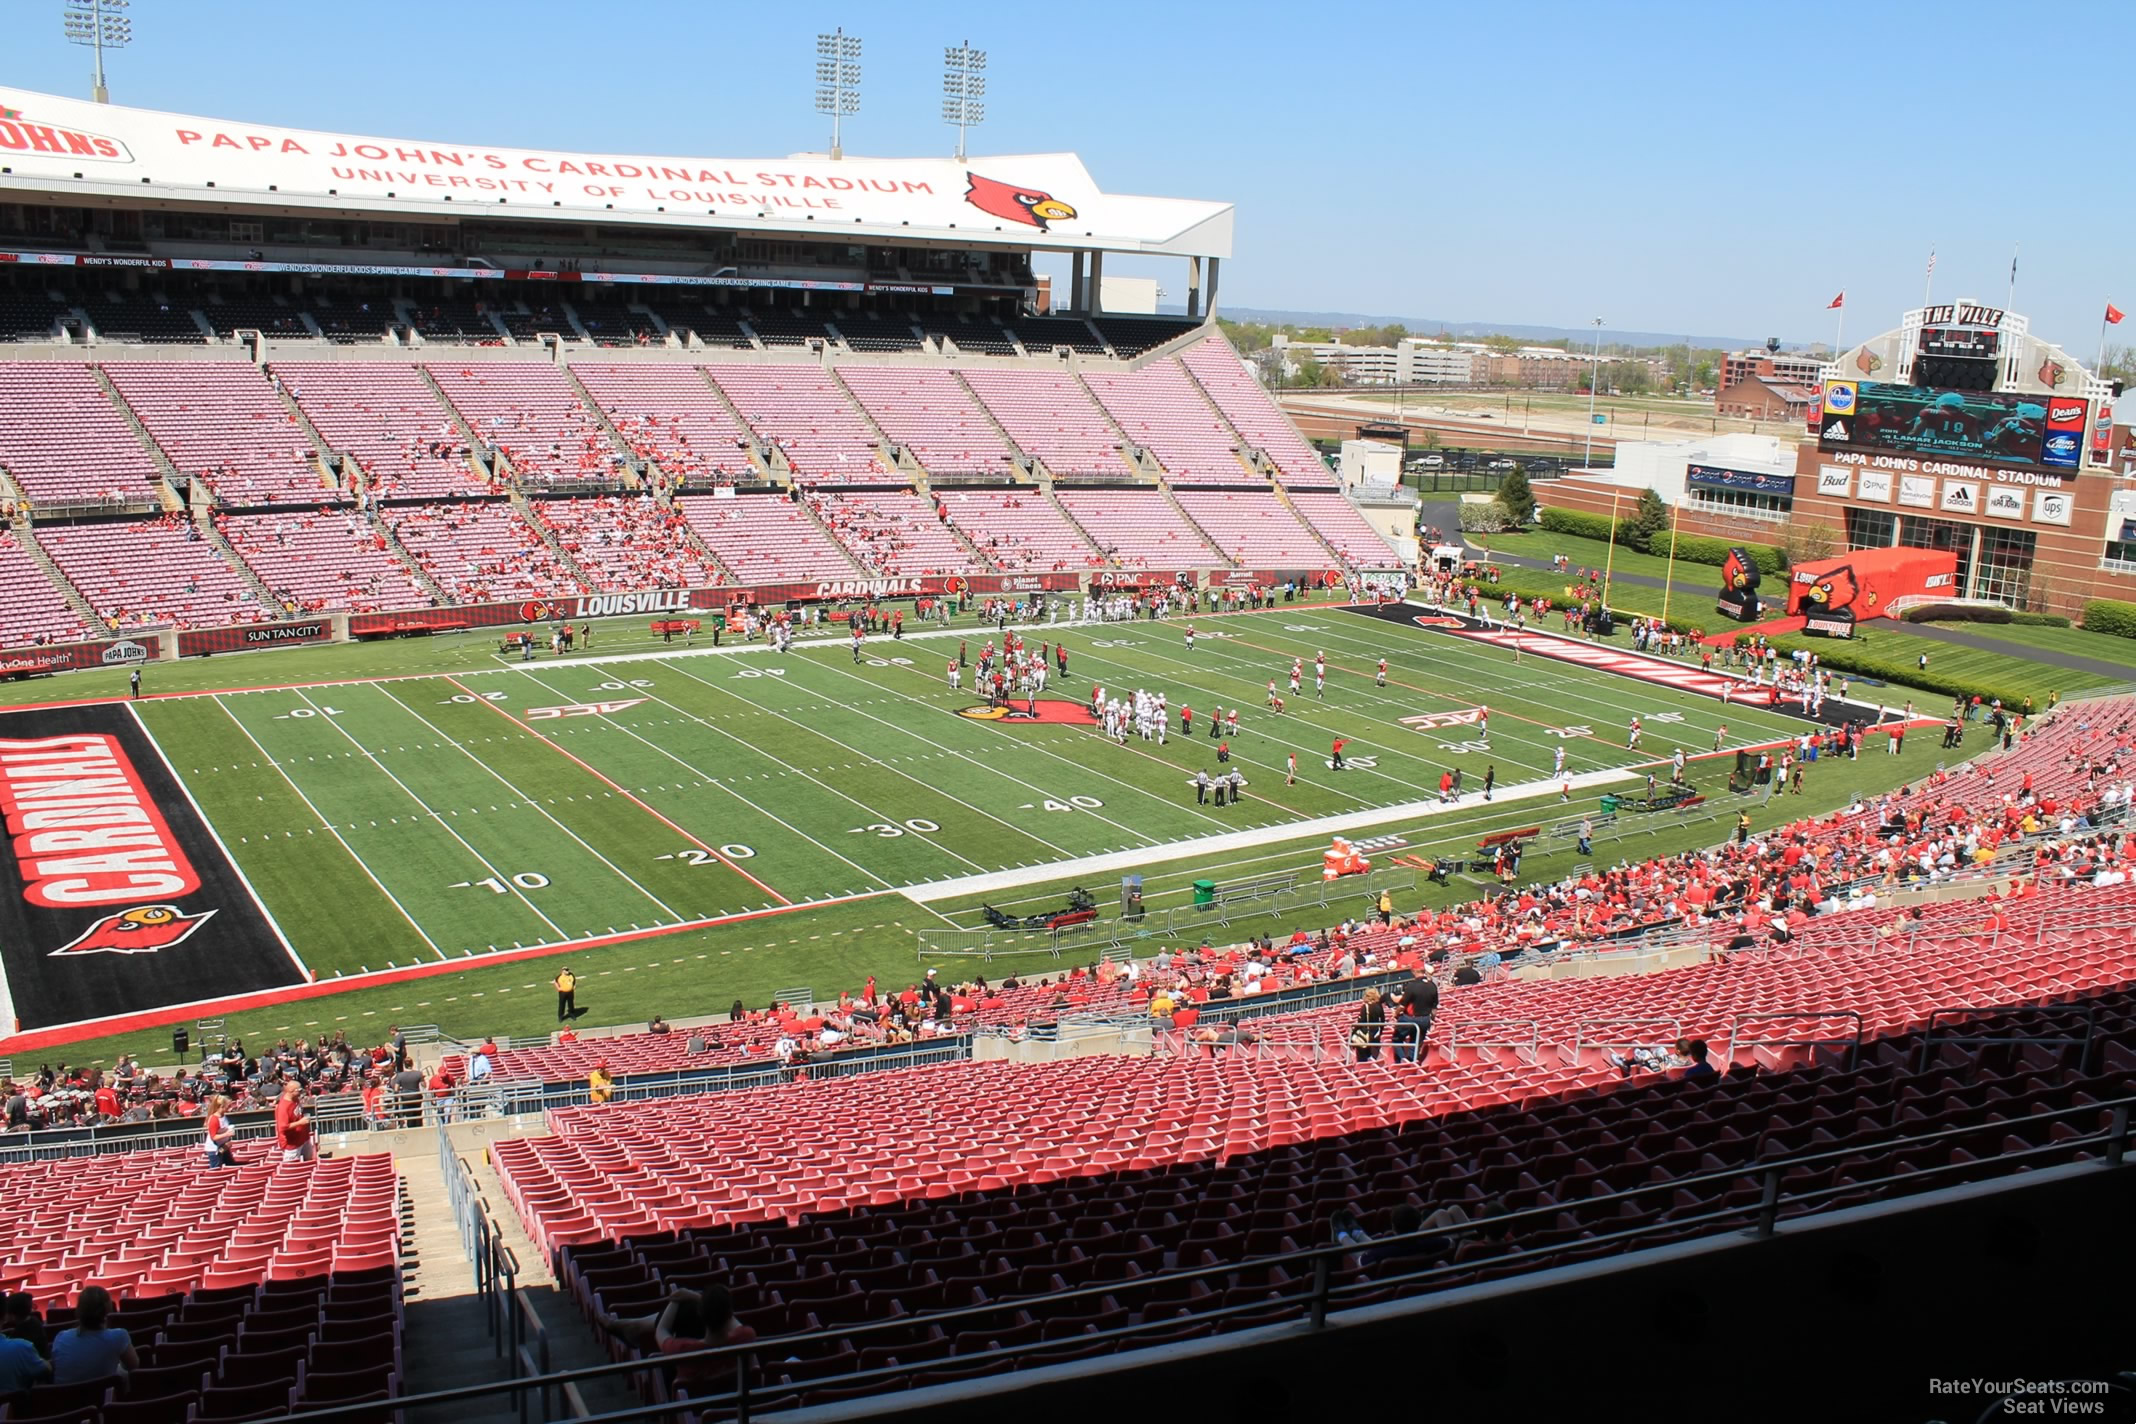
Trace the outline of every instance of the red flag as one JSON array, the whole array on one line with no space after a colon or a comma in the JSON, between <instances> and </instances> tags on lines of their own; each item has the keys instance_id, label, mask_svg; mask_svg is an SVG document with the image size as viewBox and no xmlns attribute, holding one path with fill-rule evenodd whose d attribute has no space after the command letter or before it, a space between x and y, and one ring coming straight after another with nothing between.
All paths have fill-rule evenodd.
<instances>
[{"instance_id":1,"label":"red flag","mask_svg":"<svg viewBox=\"0 0 2136 1424\"><path fill-rule=\"evenodd\" d=\"M2110 303L2105 308L2105 321L2109 324L2118 324L2124 319L2125 313Z\"/></svg>"},{"instance_id":2,"label":"red flag","mask_svg":"<svg viewBox=\"0 0 2136 1424\"><path fill-rule=\"evenodd\" d=\"M1837 295L1836 295L1828 305L1828 309L1839 309L1843 308L1845 295L1843 290Z\"/></svg>"}]
</instances>

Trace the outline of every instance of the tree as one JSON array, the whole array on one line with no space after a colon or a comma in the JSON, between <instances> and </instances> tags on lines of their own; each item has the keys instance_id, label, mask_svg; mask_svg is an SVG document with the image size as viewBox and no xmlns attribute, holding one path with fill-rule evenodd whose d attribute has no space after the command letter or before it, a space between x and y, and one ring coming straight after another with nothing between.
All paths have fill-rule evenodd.
<instances>
[{"instance_id":1,"label":"tree","mask_svg":"<svg viewBox=\"0 0 2136 1424\"><path fill-rule=\"evenodd\" d=\"M1497 493L1497 501L1502 506L1509 521L1517 527L1524 527L1531 521L1535 503L1530 483L1523 469L1517 464L1504 478Z\"/></svg>"},{"instance_id":2,"label":"tree","mask_svg":"<svg viewBox=\"0 0 2136 1424\"><path fill-rule=\"evenodd\" d=\"M2136 383L2136 348L2128 345L2110 345L2105 348L2101 369L2096 373L2107 380L2120 380L2126 383Z\"/></svg>"},{"instance_id":3,"label":"tree","mask_svg":"<svg viewBox=\"0 0 2136 1424\"><path fill-rule=\"evenodd\" d=\"M1655 539L1666 534L1670 526L1670 515L1668 507L1655 490L1650 487L1641 493L1630 519L1620 535L1619 542L1637 550L1660 553L1665 551L1654 546Z\"/></svg>"},{"instance_id":4,"label":"tree","mask_svg":"<svg viewBox=\"0 0 2136 1424\"><path fill-rule=\"evenodd\" d=\"M1827 525L1817 524L1799 524L1790 522L1782 538L1782 547L1790 566L1830 557L1839 545L1838 531Z\"/></svg>"},{"instance_id":5,"label":"tree","mask_svg":"<svg viewBox=\"0 0 2136 1424\"><path fill-rule=\"evenodd\" d=\"M1518 339L1507 335L1494 333L1484 338L1484 345L1495 354L1509 355L1518 351L1522 344Z\"/></svg>"}]
</instances>

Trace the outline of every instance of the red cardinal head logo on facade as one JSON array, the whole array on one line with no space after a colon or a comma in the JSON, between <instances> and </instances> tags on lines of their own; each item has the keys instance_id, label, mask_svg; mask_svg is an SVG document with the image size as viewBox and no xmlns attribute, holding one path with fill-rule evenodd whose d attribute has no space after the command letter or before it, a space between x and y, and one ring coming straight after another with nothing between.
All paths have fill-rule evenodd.
<instances>
[{"instance_id":1,"label":"red cardinal head logo on facade","mask_svg":"<svg viewBox=\"0 0 2136 1424\"><path fill-rule=\"evenodd\" d=\"M52 957L105 953L131 954L150 953L182 943L217 912L213 909L189 916L170 904L137 907L100 918L73 941L51 952Z\"/></svg>"},{"instance_id":2,"label":"red cardinal head logo on facade","mask_svg":"<svg viewBox=\"0 0 2136 1424\"><path fill-rule=\"evenodd\" d=\"M968 177L967 201L982 211L1005 220L1030 225L1045 231L1052 222L1071 220L1077 216L1076 209L1042 190L1012 185L971 173Z\"/></svg>"}]
</instances>

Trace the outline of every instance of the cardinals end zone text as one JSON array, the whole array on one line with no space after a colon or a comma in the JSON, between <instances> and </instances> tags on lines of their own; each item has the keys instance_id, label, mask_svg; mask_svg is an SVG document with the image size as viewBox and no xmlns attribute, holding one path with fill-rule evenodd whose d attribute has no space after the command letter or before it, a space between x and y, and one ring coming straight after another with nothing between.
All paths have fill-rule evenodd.
<instances>
[{"instance_id":1,"label":"cardinals end zone text","mask_svg":"<svg viewBox=\"0 0 2136 1424\"><path fill-rule=\"evenodd\" d=\"M0 817L8 836L0 857L0 1046L11 1034L187 1005L227 993L303 984L306 976L135 716L124 703L64 708L36 708L0 714Z\"/></svg>"},{"instance_id":2,"label":"cardinals end zone text","mask_svg":"<svg viewBox=\"0 0 2136 1424\"><path fill-rule=\"evenodd\" d=\"M200 888L199 879L116 741L111 736L88 734L30 739L0 739L0 807L30 903L46 907L103 906L191 894Z\"/></svg>"}]
</instances>

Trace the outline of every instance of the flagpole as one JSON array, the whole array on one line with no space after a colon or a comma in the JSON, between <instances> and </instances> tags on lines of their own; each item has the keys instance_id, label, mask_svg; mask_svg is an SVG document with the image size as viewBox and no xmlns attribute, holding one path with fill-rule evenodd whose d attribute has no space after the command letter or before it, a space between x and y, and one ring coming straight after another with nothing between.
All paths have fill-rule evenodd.
<instances>
[{"instance_id":1,"label":"flagpole","mask_svg":"<svg viewBox=\"0 0 2136 1424\"><path fill-rule=\"evenodd\" d=\"M2104 350L2108 322L2103 310L2099 331L2098 351L2092 374L2096 377L2100 377L2104 364Z\"/></svg>"},{"instance_id":2,"label":"flagpole","mask_svg":"<svg viewBox=\"0 0 2136 1424\"><path fill-rule=\"evenodd\" d=\"M1842 292L1840 301L1837 307L1838 314L1835 327L1835 338L1833 348L1833 359L1837 362L1843 350L1842 338L1845 312L1844 303L1844 292Z\"/></svg>"},{"instance_id":3,"label":"flagpole","mask_svg":"<svg viewBox=\"0 0 2136 1424\"><path fill-rule=\"evenodd\" d=\"M1933 280L1936 256L1935 248L1933 243L1927 265L1924 289L1924 306L1929 305L1931 301Z\"/></svg>"},{"instance_id":4,"label":"flagpole","mask_svg":"<svg viewBox=\"0 0 2136 1424\"><path fill-rule=\"evenodd\" d=\"M2005 311L2014 309L2014 295L2017 276L2019 244L2013 242L2013 255Z\"/></svg>"}]
</instances>

